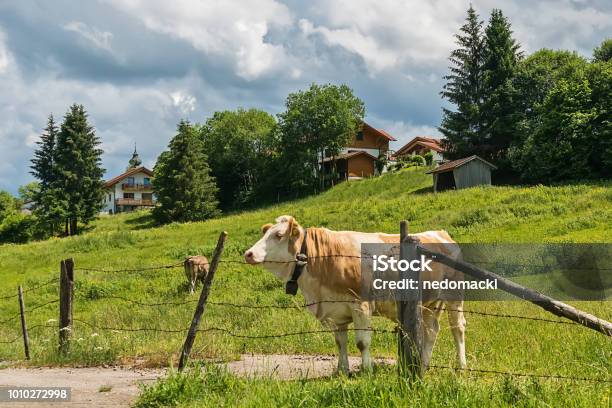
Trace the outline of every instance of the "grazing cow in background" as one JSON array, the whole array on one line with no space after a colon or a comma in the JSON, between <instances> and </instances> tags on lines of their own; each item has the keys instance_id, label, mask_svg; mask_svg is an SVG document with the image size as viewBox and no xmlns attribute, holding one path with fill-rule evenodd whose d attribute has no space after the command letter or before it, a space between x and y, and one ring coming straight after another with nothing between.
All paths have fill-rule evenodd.
<instances>
[{"instance_id":1,"label":"grazing cow in background","mask_svg":"<svg viewBox=\"0 0 612 408\"><path fill-rule=\"evenodd\" d=\"M209 269L209 264L208 260L205 256L198 255L187 257L184 262L184 266L185 274L190 284L190 294L194 293L197 280L199 280L203 283L205 278L208 273Z\"/></svg>"},{"instance_id":2,"label":"grazing cow in background","mask_svg":"<svg viewBox=\"0 0 612 408\"><path fill-rule=\"evenodd\" d=\"M347 372L349 368L347 350L347 325L354 322L356 344L362 355L362 369L369 370L372 364L369 352L371 340L371 317L378 314L397 322L397 307L395 301L369 301L359 299L361 284L361 244L384 243L399 243L399 234L369 233L346 231L334 231L324 228L302 228L292 216L282 216L276 219L276 224L267 224L262 227L263 237L245 252L245 260L252 265L261 264L285 283L291 280L296 264L296 254L305 249L308 260L297 280L297 285L302 292L311 312L327 327L333 330L339 351L338 371ZM445 306L448 310L450 325L455 342L459 367L466 368L464 335L466 322L463 316L463 300L446 300L439 291L422 292L424 340L422 360L425 368L429 365L433 348L439 329L439 319ZM424 244L439 244L440 251L451 256L459 256L459 248L446 231L430 231L411 235ZM460 279L457 271L442 264L433 262L431 266L432 272L421 272L422 280Z\"/></svg>"}]
</instances>

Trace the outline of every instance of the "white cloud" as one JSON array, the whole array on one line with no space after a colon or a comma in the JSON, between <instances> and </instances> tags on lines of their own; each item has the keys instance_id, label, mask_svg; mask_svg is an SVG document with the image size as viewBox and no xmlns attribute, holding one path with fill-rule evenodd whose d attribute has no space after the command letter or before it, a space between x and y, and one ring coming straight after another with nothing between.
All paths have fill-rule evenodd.
<instances>
[{"instance_id":1,"label":"white cloud","mask_svg":"<svg viewBox=\"0 0 612 408\"><path fill-rule=\"evenodd\" d=\"M396 150L418 135L419 136L432 137L438 139L442 138L442 136L438 129L432 126L423 124L418 124L408 121L394 121L376 117L371 117L371 124L386 131L398 140L392 143L391 149Z\"/></svg>"},{"instance_id":2,"label":"white cloud","mask_svg":"<svg viewBox=\"0 0 612 408\"><path fill-rule=\"evenodd\" d=\"M82 37L97 47L108 51L112 51L111 46L111 41L113 37L113 33L106 31L102 31L94 27L91 27L86 24L82 22L76 21L71 21L63 26L63 30L70 31L77 33Z\"/></svg>"},{"instance_id":3,"label":"white cloud","mask_svg":"<svg viewBox=\"0 0 612 408\"><path fill-rule=\"evenodd\" d=\"M6 36L3 31L0 30L0 74L5 74L8 70L11 63L13 59L12 56L6 46L5 42Z\"/></svg>"},{"instance_id":4,"label":"white cloud","mask_svg":"<svg viewBox=\"0 0 612 408\"><path fill-rule=\"evenodd\" d=\"M452 46L453 34L465 13L465 5L460 2L431 1L421 2L407 2L400 0L341 0L332 2L319 0L311 8L316 11L316 17L322 21L316 27L310 20L301 19L300 28L305 35L320 34L328 44L342 47L362 58L371 74L376 74L383 70L400 68L405 65L428 64L437 63L447 57Z\"/></svg>"},{"instance_id":5,"label":"white cloud","mask_svg":"<svg viewBox=\"0 0 612 408\"><path fill-rule=\"evenodd\" d=\"M172 100L173 106L177 107L181 113L185 115L190 113L194 111L196 106L196 101L197 101L195 97L189 94L182 91L176 91L169 94Z\"/></svg>"},{"instance_id":6,"label":"white cloud","mask_svg":"<svg viewBox=\"0 0 612 408\"><path fill-rule=\"evenodd\" d=\"M288 57L283 46L267 42L265 38L272 26L287 27L292 23L291 13L286 6L273 0L256 0L245 2L235 0L219 1L178 0L170 2L163 0L107 0L114 6L140 20L150 30L167 34L189 42L195 48L212 58L229 58L233 63L236 74L248 80L253 80L267 73L279 71L287 64Z\"/></svg>"}]
</instances>

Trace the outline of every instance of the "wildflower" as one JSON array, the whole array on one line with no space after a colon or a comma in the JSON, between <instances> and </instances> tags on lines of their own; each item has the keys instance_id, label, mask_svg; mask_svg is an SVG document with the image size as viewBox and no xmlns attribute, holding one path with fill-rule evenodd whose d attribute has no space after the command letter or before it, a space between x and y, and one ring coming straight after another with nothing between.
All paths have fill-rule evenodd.
<instances>
[{"instance_id":1,"label":"wildflower","mask_svg":"<svg viewBox=\"0 0 612 408\"><path fill-rule=\"evenodd\" d=\"M95 347L95 350L103 350L103 347L99 346Z\"/></svg>"},{"instance_id":2,"label":"wildflower","mask_svg":"<svg viewBox=\"0 0 612 408\"><path fill-rule=\"evenodd\" d=\"M50 318L52 319L48 319L46 323L52 323L58 321L55 319Z\"/></svg>"},{"instance_id":3,"label":"wildflower","mask_svg":"<svg viewBox=\"0 0 612 408\"><path fill-rule=\"evenodd\" d=\"M92 332L91 337L96 337L100 335L97 333L93 333Z\"/></svg>"}]
</instances>

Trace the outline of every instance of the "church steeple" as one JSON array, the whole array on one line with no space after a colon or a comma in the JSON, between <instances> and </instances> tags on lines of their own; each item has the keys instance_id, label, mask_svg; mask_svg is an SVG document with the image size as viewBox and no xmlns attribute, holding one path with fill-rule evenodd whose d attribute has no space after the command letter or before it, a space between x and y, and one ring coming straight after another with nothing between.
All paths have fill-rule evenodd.
<instances>
[{"instance_id":1,"label":"church steeple","mask_svg":"<svg viewBox=\"0 0 612 408\"><path fill-rule=\"evenodd\" d=\"M136 147L136 143L134 143L134 151L132 155L132 157L129 161L129 163L128 170L132 168L135 168L141 166L142 162L137 152Z\"/></svg>"}]
</instances>

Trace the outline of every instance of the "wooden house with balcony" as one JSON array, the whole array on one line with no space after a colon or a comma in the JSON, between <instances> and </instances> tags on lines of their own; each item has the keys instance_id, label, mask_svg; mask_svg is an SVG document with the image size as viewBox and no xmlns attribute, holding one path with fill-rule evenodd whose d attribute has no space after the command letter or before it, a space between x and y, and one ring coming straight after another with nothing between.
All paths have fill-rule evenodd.
<instances>
[{"instance_id":1,"label":"wooden house with balcony","mask_svg":"<svg viewBox=\"0 0 612 408\"><path fill-rule=\"evenodd\" d=\"M156 202L153 190L152 182L153 172L147 168L141 165L141 161L135 149L126 172L104 183L105 193L103 201L104 206L102 211L111 214L132 211L137 209L154 207Z\"/></svg>"},{"instance_id":2,"label":"wooden house with balcony","mask_svg":"<svg viewBox=\"0 0 612 408\"><path fill-rule=\"evenodd\" d=\"M389 150L389 142L397 140L383 129L377 129L364 122L347 146L341 149L340 154L334 157L327 156L319 159L324 174L331 174L335 163L335 168L338 180L353 179L359 179L372 176L376 174L376 162L379 156L383 155L388 158Z\"/></svg>"}]
</instances>

